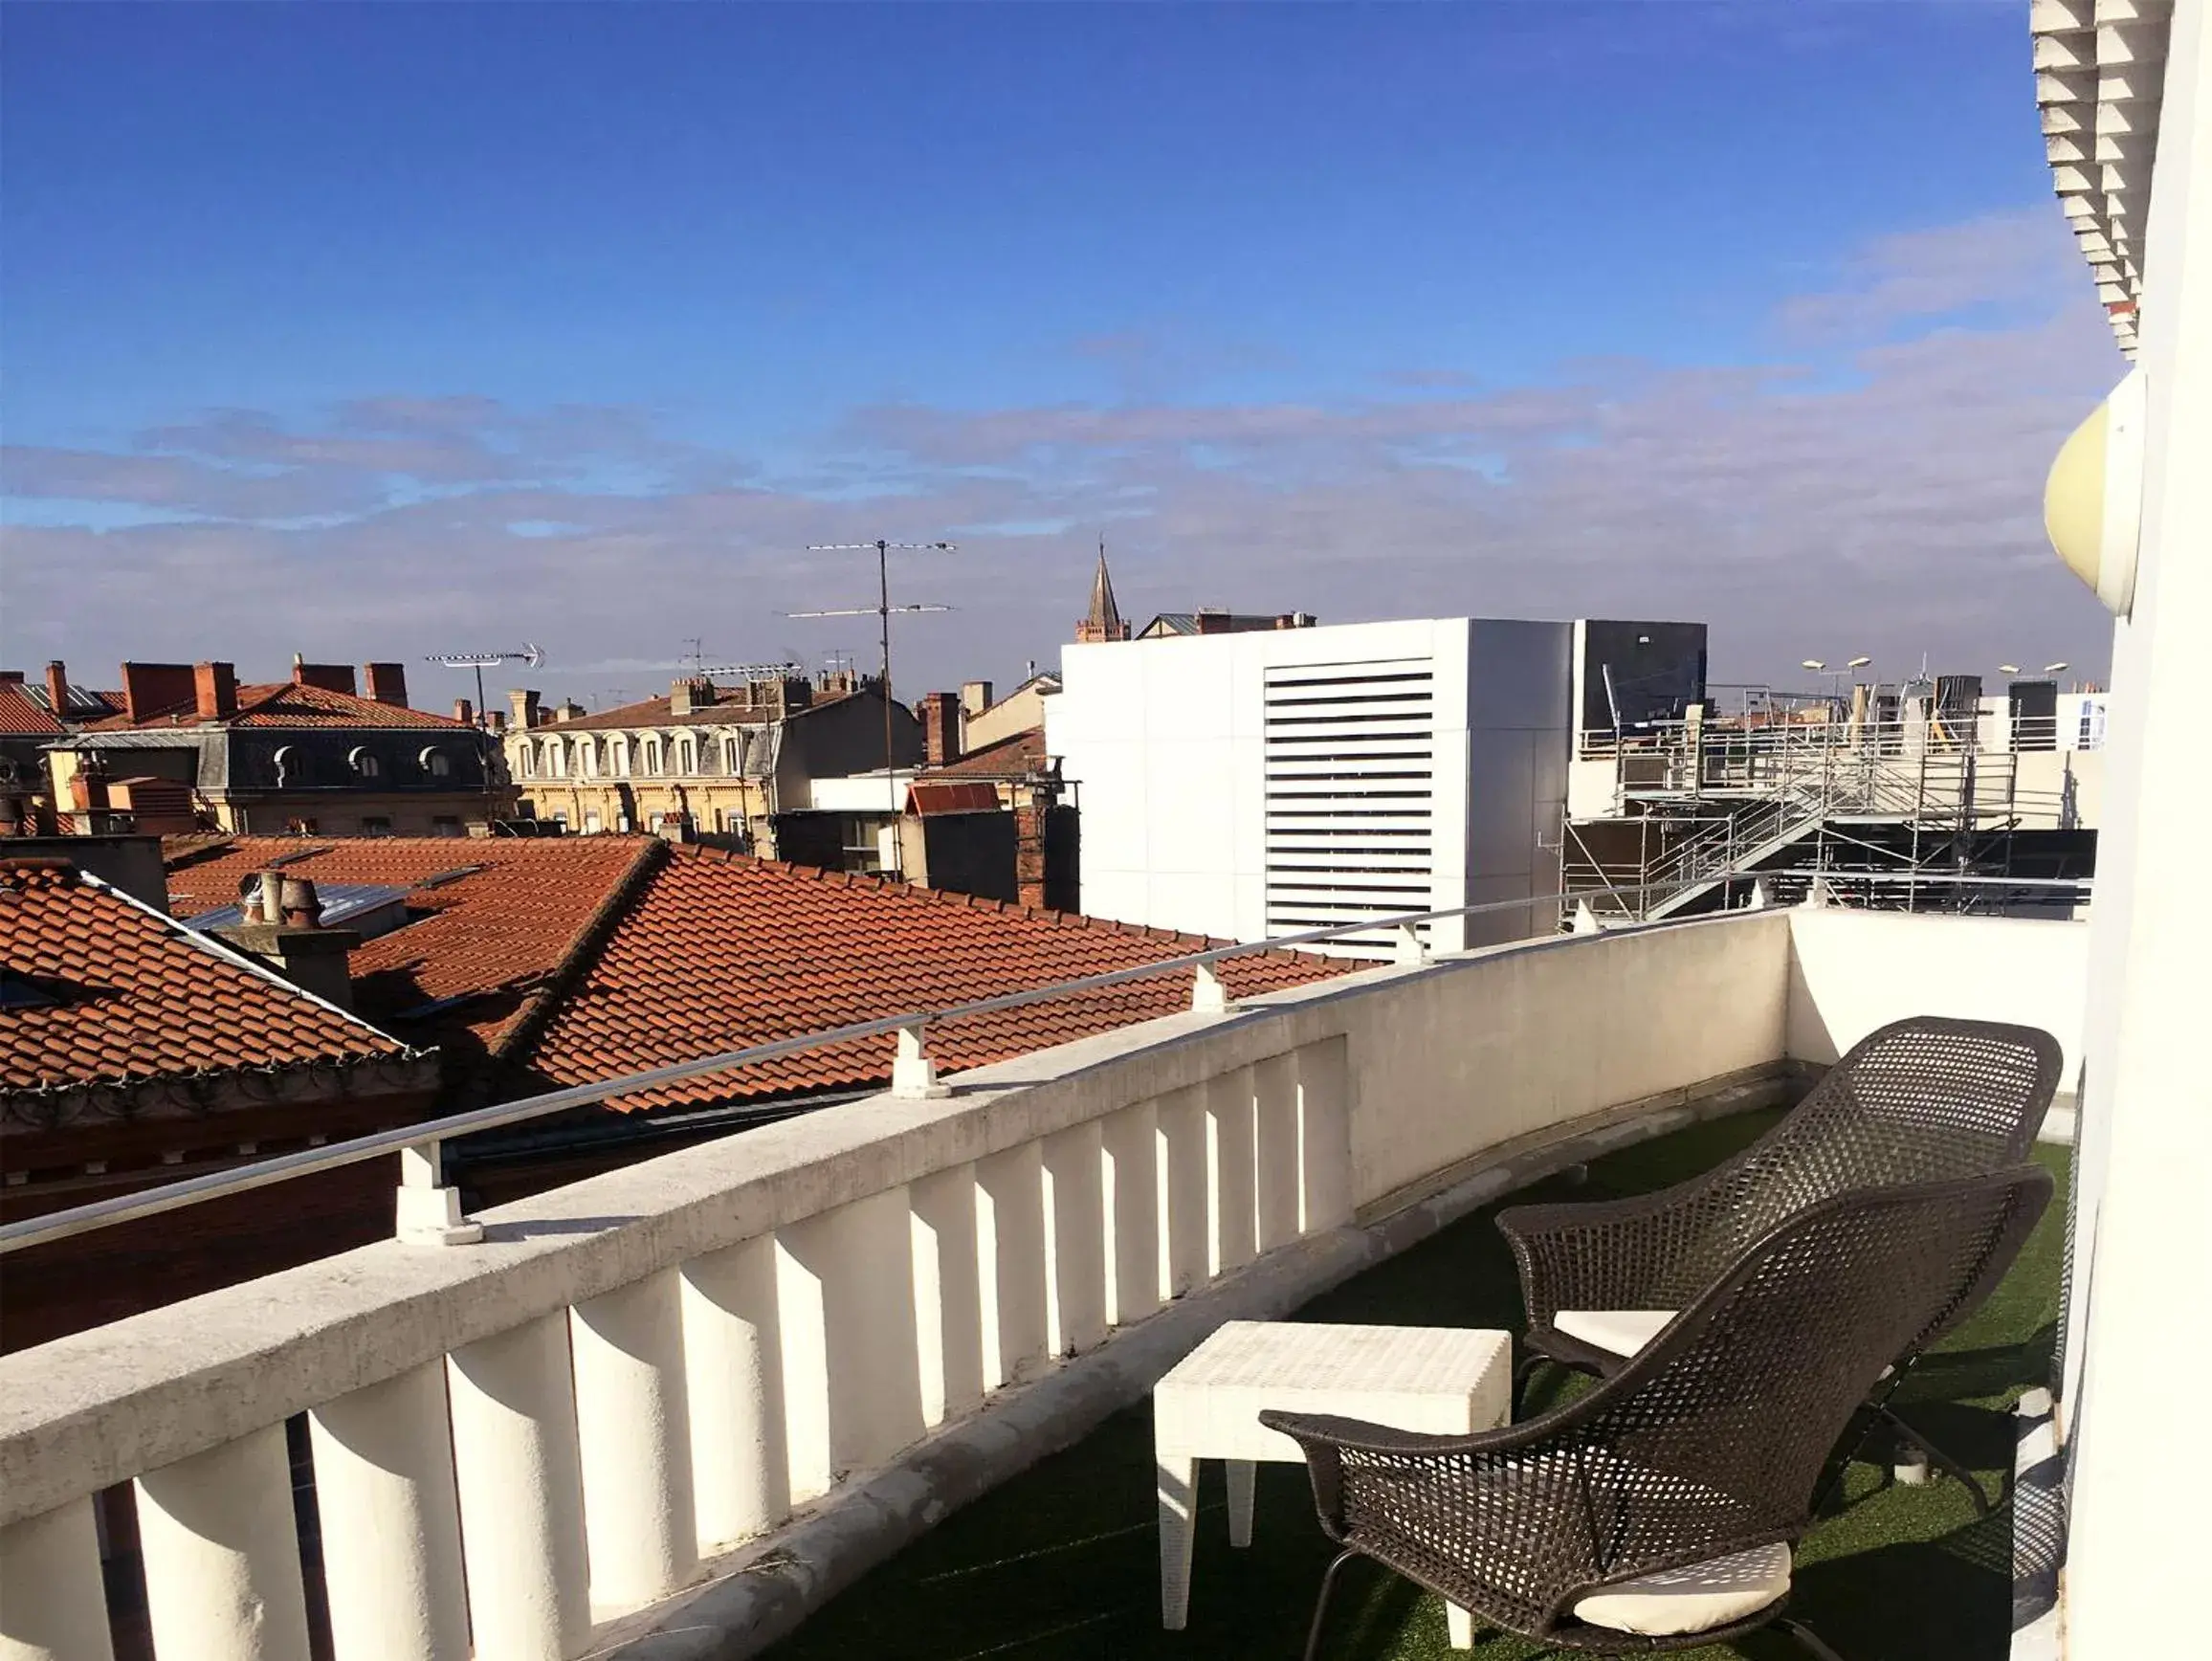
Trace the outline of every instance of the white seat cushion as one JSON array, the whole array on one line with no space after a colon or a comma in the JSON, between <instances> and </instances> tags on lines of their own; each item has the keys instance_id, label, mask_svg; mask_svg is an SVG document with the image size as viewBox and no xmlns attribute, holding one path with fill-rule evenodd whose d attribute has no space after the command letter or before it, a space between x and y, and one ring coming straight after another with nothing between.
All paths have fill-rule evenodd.
<instances>
[{"instance_id":1,"label":"white seat cushion","mask_svg":"<svg viewBox=\"0 0 2212 1661\"><path fill-rule=\"evenodd\" d=\"M1633 1355L1652 1340L1675 1318L1675 1310L1569 1311L1559 1311L1551 1321L1555 1330L1591 1345L1620 1356Z\"/></svg>"},{"instance_id":2,"label":"white seat cushion","mask_svg":"<svg viewBox=\"0 0 2212 1661\"><path fill-rule=\"evenodd\" d=\"M1791 1554L1788 1545L1777 1542L1696 1564L1661 1571L1618 1583L1581 1599L1572 1609L1582 1622L1648 1636L1704 1631L1743 1619L1785 1596L1790 1586Z\"/></svg>"}]
</instances>

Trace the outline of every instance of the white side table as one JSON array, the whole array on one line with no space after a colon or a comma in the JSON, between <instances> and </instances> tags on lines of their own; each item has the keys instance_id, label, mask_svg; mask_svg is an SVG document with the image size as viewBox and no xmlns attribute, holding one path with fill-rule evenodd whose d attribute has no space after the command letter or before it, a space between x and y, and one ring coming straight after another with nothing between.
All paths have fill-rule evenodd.
<instances>
[{"instance_id":1,"label":"white side table","mask_svg":"<svg viewBox=\"0 0 2212 1661\"><path fill-rule=\"evenodd\" d=\"M1163 1627L1179 1630L1186 1626L1199 1459L1219 1458L1227 1462L1231 1546L1250 1544L1256 1461L1304 1463L1295 1442L1257 1423L1261 1408L1346 1416L1402 1429L1437 1433L1465 1433L1504 1425L1511 1414L1511 1335L1502 1331L1315 1323L1229 1321L1221 1326L1160 1382L1154 1395ZM1471 1646L1471 1621L1464 1610L1448 1606L1452 1647Z\"/></svg>"}]
</instances>

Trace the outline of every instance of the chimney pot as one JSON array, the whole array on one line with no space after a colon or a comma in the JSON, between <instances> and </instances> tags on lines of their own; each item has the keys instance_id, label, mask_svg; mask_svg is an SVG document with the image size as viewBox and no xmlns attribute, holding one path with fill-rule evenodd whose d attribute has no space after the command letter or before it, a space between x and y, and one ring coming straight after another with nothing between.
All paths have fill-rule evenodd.
<instances>
[{"instance_id":1,"label":"chimney pot","mask_svg":"<svg viewBox=\"0 0 2212 1661\"><path fill-rule=\"evenodd\" d=\"M280 901L283 921L288 925L312 928L320 926L321 907L315 885L311 879L299 877L285 877L281 879Z\"/></svg>"},{"instance_id":2,"label":"chimney pot","mask_svg":"<svg viewBox=\"0 0 2212 1661\"><path fill-rule=\"evenodd\" d=\"M472 700L466 698L456 698L453 707L453 719L462 724L471 725L476 724L476 713Z\"/></svg>"},{"instance_id":3,"label":"chimney pot","mask_svg":"<svg viewBox=\"0 0 2212 1661\"><path fill-rule=\"evenodd\" d=\"M196 710L198 719L203 721L226 720L235 716L237 707L234 665L225 662L201 662L194 666Z\"/></svg>"}]
</instances>

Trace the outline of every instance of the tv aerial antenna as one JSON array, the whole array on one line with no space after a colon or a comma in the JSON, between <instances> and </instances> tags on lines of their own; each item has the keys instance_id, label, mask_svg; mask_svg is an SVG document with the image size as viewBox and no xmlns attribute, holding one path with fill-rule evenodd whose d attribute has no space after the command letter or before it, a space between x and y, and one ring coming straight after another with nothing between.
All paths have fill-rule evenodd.
<instances>
[{"instance_id":1,"label":"tv aerial antenna","mask_svg":"<svg viewBox=\"0 0 2212 1661\"><path fill-rule=\"evenodd\" d=\"M884 702L883 738L883 762L892 817L896 822L900 810L895 769L891 623L892 615L948 611L952 608L937 604L891 604L888 584L888 556L891 551L950 553L958 550L952 542L908 543L879 539L874 542L837 544L809 544L808 552L874 552L878 566L878 604L872 608L850 608L787 613L794 618L819 618L875 615L879 620L882 667L881 692Z\"/></svg>"},{"instance_id":2,"label":"tv aerial antenna","mask_svg":"<svg viewBox=\"0 0 2212 1661\"><path fill-rule=\"evenodd\" d=\"M525 642L519 650L498 650L482 652L429 654L426 661L447 668L475 670L476 722L480 729L486 719L483 670L515 661L532 670L542 667L546 660L544 652L535 643Z\"/></svg>"}]
</instances>

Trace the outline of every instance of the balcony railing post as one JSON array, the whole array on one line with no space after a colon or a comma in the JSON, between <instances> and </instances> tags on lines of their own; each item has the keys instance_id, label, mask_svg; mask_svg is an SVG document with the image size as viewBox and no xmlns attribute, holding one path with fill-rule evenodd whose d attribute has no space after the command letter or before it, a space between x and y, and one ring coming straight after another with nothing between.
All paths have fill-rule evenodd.
<instances>
[{"instance_id":1,"label":"balcony railing post","mask_svg":"<svg viewBox=\"0 0 2212 1661\"><path fill-rule=\"evenodd\" d=\"M695 1505L700 1552L752 1537L779 1525L789 1514L789 1466L785 1443L773 1239L763 1236L693 1259L680 1269L684 1350Z\"/></svg>"},{"instance_id":2,"label":"balcony railing post","mask_svg":"<svg viewBox=\"0 0 2212 1661\"><path fill-rule=\"evenodd\" d=\"M1297 1091L1294 1057L1287 1052L1259 1062L1251 1069L1255 1122L1256 1247L1263 1253L1293 1242L1299 1236Z\"/></svg>"},{"instance_id":3,"label":"balcony railing post","mask_svg":"<svg viewBox=\"0 0 2212 1661\"><path fill-rule=\"evenodd\" d=\"M1042 1149L1034 1141L977 1162L977 1231L984 1389L995 1390L1037 1374L1047 1353L1047 1330Z\"/></svg>"},{"instance_id":4,"label":"balcony railing post","mask_svg":"<svg viewBox=\"0 0 2212 1661\"><path fill-rule=\"evenodd\" d=\"M923 1423L932 1428L975 1410L983 1397L982 1323L978 1252L976 1171L972 1163L962 1163L917 1180L909 1187L917 1334Z\"/></svg>"},{"instance_id":5,"label":"balcony railing post","mask_svg":"<svg viewBox=\"0 0 2212 1661\"><path fill-rule=\"evenodd\" d=\"M1235 1008L1228 996L1225 985L1212 964L1203 963L1194 966L1194 981L1191 1006L1193 1012L1203 1014L1225 1014L1233 1012Z\"/></svg>"},{"instance_id":6,"label":"balcony railing post","mask_svg":"<svg viewBox=\"0 0 2212 1661\"><path fill-rule=\"evenodd\" d=\"M316 1490L334 1656L340 1661L468 1661L469 1641L458 1510L449 1429L444 1364L440 1360L343 1397L309 1413Z\"/></svg>"},{"instance_id":7,"label":"balcony railing post","mask_svg":"<svg viewBox=\"0 0 2212 1661\"><path fill-rule=\"evenodd\" d=\"M1148 1100L1110 1116L1101 1128L1102 1210L1110 1237L1106 1252L1106 1319L1110 1327L1122 1326L1155 1313L1160 1303L1161 1229L1158 1172L1158 1109Z\"/></svg>"},{"instance_id":8,"label":"balcony railing post","mask_svg":"<svg viewBox=\"0 0 2212 1661\"><path fill-rule=\"evenodd\" d=\"M557 1311L508 1332L468 1345L448 1357L448 1377L454 1467L463 1528L463 1550L476 1661L537 1661L577 1655L587 1642L591 1623L579 1451L566 1312Z\"/></svg>"},{"instance_id":9,"label":"balcony railing post","mask_svg":"<svg viewBox=\"0 0 2212 1661\"><path fill-rule=\"evenodd\" d=\"M1206 1278L1208 1218L1206 1142L1199 1087L1185 1087L1160 1097L1157 1103L1156 1167L1158 1197L1159 1294L1162 1302L1181 1296Z\"/></svg>"},{"instance_id":10,"label":"balcony railing post","mask_svg":"<svg viewBox=\"0 0 2212 1661\"><path fill-rule=\"evenodd\" d=\"M0 1528L0 1655L37 1661L112 1661L113 1655L97 1528L90 1497L80 1497L41 1515Z\"/></svg>"},{"instance_id":11,"label":"balcony railing post","mask_svg":"<svg viewBox=\"0 0 2212 1661\"><path fill-rule=\"evenodd\" d=\"M1256 1253L1255 1118L1252 1074L1250 1068L1240 1068L1208 1080L1204 1088L1207 1213L1206 1273L1209 1279L1250 1262Z\"/></svg>"},{"instance_id":12,"label":"balcony railing post","mask_svg":"<svg viewBox=\"0 0 2212 1661\"><path fill-rule=\"evenodd\" d=\"M891 1095L901 1099L940 1099L950 1096L950 1087L940 1082L933 1060L926 1052L924 1023L917 1022L898 1028L893 1069Z\"/></svg>"},{"instance_id":13,"label":"balcony railing post","mask_svg":"<svg viewBox=\"0 0 2212 1661\"><path fill-rule=\"evenodd\" d=\"M163 1661L308 1661L309 1637L285 1428L277 1423L139 1477L137 1512L153 1648Z\"/></svg>"},{"instance_id":14,"label":"balcony railing post","mask_svg":"<svg viewBox=\"0 0 2212 1661\"><path fill-rule=\"evenodd\" d=\"M1106 1337L1104 1252L1108 1236L1103 1209L1102 1126L1093 1118L1046 1138L1042 1145L1044 1232L1047 1265L1047 1345L1052 1356L1067 1356L1096 1347Z\"/></svg>"},{"instance_id":15,"label":"balcony railing post","mask_svg":"<svg viewBox=\"0 0 2212 1661\"><path fill-rule=\"evenodd\" d=\"M1394 931L1394 961L1402 966L1421 966L1430 962L1430 954L1415 924L1399 924Z\"/></svg>"},{"instance_id":16,"label":"balcony railing post","mask_svg":"<svg viewBox=\"0 0 2212 1661\"><path fill-rule=\"evenodd\" d=\"M396 1196L396 1233L401 1242L421 1245L450 1246L478 1243L484 1237L483 1226L468 1221L463 1213L459 1190L444 1182L441 1141L433 1139L400 1149L402 1182Z\"/></svg>"},{"instance_id":17,"label":"balcony railing post","mask_svg":"<svg viewBox=\"0 0 2212 1661\"><path fill-rule=\"evenodd\" d=\"M636 1607L680 1586L697 1561L697 1535L693 1493L677 1271L670 1268L577 1305L571 1311L571 1341L578 1423L590 1430L579 1440L594 1613Z\"/></svg>"}]
</instances>

